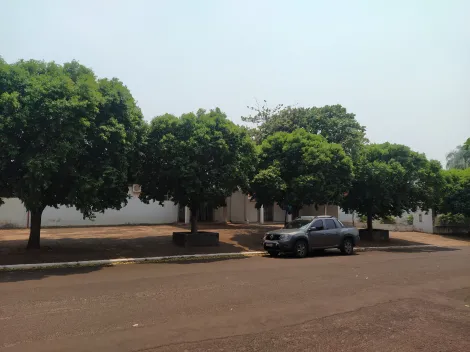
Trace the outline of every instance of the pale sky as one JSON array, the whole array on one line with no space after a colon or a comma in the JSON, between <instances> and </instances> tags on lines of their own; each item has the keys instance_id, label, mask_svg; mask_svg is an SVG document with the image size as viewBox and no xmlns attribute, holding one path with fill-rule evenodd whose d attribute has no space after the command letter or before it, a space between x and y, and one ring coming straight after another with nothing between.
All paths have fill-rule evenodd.
<instances>
[{"instance_id":1,"label":"pale sky","mask_svg":"<svg viewBox=\"0 0 470 352\"><path fill-rule=\"evenodd\" d=\"M470 137L470 1L466 0L324 0L287 1L265 0L125 0L50 0L0 0L0 55L8 62L31 58L62 63L75 59L94 70L99 77L118 77L129 87L147 119L167 112L175 114L220 106L236 124L241 122L240 116L248 113L246 106L264 98L272 105L320 106L339 103L356 114L358 121L367 127L367 137L373 142L391 142L404 144L444 163L446 153Z\"/></svg>"}]
</instances>

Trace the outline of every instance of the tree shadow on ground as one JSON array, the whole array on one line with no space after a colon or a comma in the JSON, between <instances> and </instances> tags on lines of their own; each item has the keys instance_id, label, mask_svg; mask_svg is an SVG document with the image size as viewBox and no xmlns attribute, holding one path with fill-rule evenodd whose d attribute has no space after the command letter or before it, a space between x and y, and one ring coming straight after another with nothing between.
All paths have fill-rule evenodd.
<instances>
[{"instance_id":1,"label":"tree shadow on ground","mask_svg":"<svg viewBox=\"0 0 470 352\"><path fill-rule=\"evenodd\" d=\"M258 251L263 250L263 237L266 231L249 231L248 233L238 234L233 235L229 240L251 251Z\"/></svg>"},{"instance_id":2,"label":"tree shadow on ground","mask_svg":"<svg viewBox=\"0 0 470 352\"><path fill-rule=\"evenodd\" d=\"M369 247L379 247L398 246L404 246L419 245L423 245L427 244L422 242L416 241L412 241L408 240L398 239L392 237L387 241L369 241L363 240L361 239L357 246L366 248Z\"/></svg>"},{"instance_id":3,"label":"tree shadow on ground","mask_svg":"<svg viewBox=\"0 0 470 352\"><path fill-rule=\"evenodd\" d=\"M203 247L190 247L188 248L176 246L172 241L172 235L160 236L151 236L131 238L122 237L90 238L78 238L68 237L57 239L51 239L45 238L41 241L42 246L40 250L29 251L24 248L26 241L20 240L10 240L0 241L0 246L3 246L0 256L0 265L68 262L92 260L149 257L172 256L179 255L225 253L235 253L246 251L246 248L241 247L234 243L220 242L219 246Z\"/></svg>"},{"instance_id":4,"label":"tree shadow on ground","mask_svg":"<svg viewBox=\"0 0 470 352\"><path fill-rule=\"evenodd\" d=\"M218 223L214 222L212 223L208 222L206 223L198 223L199 230L213 229L217 229L222 230L220 229L233 230L244 230L248 229L251 230L256 229L260 229L265 232L281 228L285 225L282 223L270 223L262 224L254 223L250 224L240 223ZM190 230L190 224L177 223L170 225L182 229Z\"/></svg>"}]
</instances>

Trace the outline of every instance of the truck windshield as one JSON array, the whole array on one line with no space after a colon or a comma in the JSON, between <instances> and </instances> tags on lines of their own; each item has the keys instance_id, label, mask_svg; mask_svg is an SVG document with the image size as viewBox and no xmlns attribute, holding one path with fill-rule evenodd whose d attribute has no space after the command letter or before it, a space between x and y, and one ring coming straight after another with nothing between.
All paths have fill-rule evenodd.
<instances>
[{"instance_id":1,"label":"truck windshield","mask_svg":"<svg viewBox=\"0 0 470 352\"><path fill-rule=\"evenodd\" d=\"M284 227L287 229L297 229L302 228L306 225L307 225L312 221L310 220L306 220L298 219L290 222Z\"/></svg>"}]
</instances>

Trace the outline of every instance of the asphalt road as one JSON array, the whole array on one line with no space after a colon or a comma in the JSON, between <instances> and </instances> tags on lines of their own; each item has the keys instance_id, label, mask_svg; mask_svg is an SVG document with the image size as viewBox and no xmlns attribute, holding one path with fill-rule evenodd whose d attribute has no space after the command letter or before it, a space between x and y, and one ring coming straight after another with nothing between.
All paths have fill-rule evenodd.
<instances>
[{"instance_id":1,"label":"asphalt road","mask_svg":"<svg viewBox=\"0 0 470 352\"><path fill-rule=\"evenodd\" d=\"M389 252L368 252L348 257L335 254L298 259L260 257L197 263L123 265L115 267L49 270L44 271L0 273L0 351L101 351L220 351L453 351L470 351L470 247L456 250Z\"/></svg>"}]
</instances>

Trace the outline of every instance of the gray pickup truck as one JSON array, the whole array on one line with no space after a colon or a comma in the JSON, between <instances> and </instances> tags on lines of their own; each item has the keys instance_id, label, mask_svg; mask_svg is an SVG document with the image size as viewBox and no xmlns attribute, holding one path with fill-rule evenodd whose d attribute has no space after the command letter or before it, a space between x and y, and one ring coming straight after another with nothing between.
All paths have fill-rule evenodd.
<instances>
[{"instance_id":1,"label":"gray pickup truck","mask_svg":"<svg viewBox=\"0 0 470 352\"><path fill-rule=\"evenodd\" d=\"M287 225L286 228L268 232L263 239L263 247L271 256L275 256L281 253L292 253L299 257L306 257L311 251L321 249L336 248L340 249L343 254L351 255L354 251L354 247L360 239L358 230L355 228L350 228L346 227L334 217L330 216L313 216L311 217L301 217L296 219Z\"/></svg>"}]
</instances>

